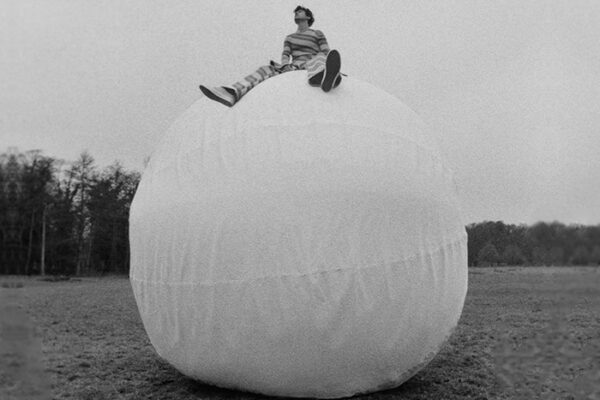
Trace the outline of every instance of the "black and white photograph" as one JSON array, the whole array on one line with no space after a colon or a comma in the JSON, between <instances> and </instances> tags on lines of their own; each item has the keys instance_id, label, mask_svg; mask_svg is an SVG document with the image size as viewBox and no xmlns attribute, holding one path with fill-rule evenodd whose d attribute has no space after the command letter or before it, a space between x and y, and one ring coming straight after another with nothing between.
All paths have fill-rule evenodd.
<instances>
[{"instance_id":1,"label":"black and white photograph","mask_svg":"<svg viewBox=\"0 0 600 400\"><path fill-rule=\"evenodd\" d=\"M600 400L600 2L593 0L423 0L307 0L0 0L0 400L148 400L360 399L365 400Z\"/></svg>"}]
</instances>

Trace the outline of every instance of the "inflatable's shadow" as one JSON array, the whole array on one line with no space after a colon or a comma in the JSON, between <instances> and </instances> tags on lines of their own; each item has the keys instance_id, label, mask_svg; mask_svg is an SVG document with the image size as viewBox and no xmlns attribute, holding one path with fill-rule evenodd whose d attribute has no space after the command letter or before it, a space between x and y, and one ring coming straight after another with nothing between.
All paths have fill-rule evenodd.
<instances>
[{"instance_id":1,"label":"inflatable's shadow","mask_svg":"<svg viewBox=\"0 0 600 400\"><path fill-rule=\"evenodd\" d=\"M472 359L469 355L461 356L457 351L452 354L440 354L426 367L404 383L396 387L372 393L355 395L347 398L364 400L371 399L412 399L453 398L463 396L469 397L468 379L464 378L470 375L472 367L477 369L481 366L471 365L465 365ZM165 369L156 375L155 382L166 382L164 389L170 392L182 392L200 399L254 400L252 399L285 400L293 399L302 400L311 398L295 398L270 396L254 393L217 387L186 376L163 361Z\"/></svg>"}]
</instances>

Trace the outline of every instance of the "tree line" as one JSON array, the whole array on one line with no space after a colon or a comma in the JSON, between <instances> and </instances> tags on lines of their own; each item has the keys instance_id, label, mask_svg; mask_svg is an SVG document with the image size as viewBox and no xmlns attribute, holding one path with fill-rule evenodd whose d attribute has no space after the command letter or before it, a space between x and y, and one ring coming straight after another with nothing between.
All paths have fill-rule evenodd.
<instances>
[{"instance_id":1,"label":"tree line","mask_svg":"<svg viewBox=\"0 0 600 400\"><path fill-rule=\"evenodd\" d=\"M118 161L105 168L98 167L90 153L82 152L77 160L70 162L43 155L39 150L21 152L14 148L0 155L0 274L47 274L68 275L125 273L129 271L129 248L128 225L129 208L140 179L140 172L126 170ZM559 222L540 222L531 226L506 224L501 221L468 224L468 266L511 265L600 265L600 226L565 225Z\"/></svg>"},{"instance_id":2,"label":"tree line","mask_svg":"<svg viewBox=\"0 0 600 400\"><path fill-rule=\"evenodd\" d=\"M560 266L569 265L600 265L600 226L568 225L558 222L539 222L531 226L506 224L501 221L486 221L479 223L474 223L467 226L468 240L468 262L470 266L513 265Z\"/></svg>"},{"instance_id":3,"label":"tree line","mask_svg":"<svg viewBox=\"0 0 600 400\"><path fill-rule=\"evenodd\" d=\"M0 155L0 274L40 274L77 275L97 273L126 273L129 267L128 217L131 202L140 179L140 173L126 170L118 161L105 168L99 168L90 154L84 151L73 163L46 156L39 150L20 152L14 147Z\"/></svg>"}]
</instances>

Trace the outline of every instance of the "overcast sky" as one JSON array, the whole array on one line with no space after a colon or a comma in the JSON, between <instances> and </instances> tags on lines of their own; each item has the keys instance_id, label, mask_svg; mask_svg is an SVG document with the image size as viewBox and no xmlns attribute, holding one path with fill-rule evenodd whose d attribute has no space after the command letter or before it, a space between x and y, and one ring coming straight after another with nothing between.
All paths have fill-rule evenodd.
<instances>
[{"instance_id":1,"label":"overcast sky","mask_svg":"<svg viewBox=\"0 0 600 400\"><path fill-rule=\"evenodd\" d=\"M467 221L498 220L513 223L557 220L568 223L600 224L600 1L566 1L478 0L450 1L316 1L300 3L312 9L317 19L313 27L324 31L332 48L341 50L343 71L394 94L422 117L435 134L447 164L455 171ZM284 36L295 30L292 12L299 0L226 1L82 0L0 0L0 152L14 145L21 150L42 149L46 155L73 160L86 148L102 167L119 159L126 167L141 170L144 160L174 119L201 96L198 84L231 84L271 59L279 60Z\"/></svg>"}]
</instances>

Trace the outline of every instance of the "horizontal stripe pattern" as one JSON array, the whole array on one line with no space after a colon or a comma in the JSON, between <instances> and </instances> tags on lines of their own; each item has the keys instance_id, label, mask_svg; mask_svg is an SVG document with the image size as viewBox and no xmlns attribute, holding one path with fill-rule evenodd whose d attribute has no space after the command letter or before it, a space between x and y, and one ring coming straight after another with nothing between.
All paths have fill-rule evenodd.
<instances>
[{"instance_id":1,"label":"horizontal stripe pattern","mask_svg":"<svg viewBox=\"0 0 600 400\"><path fill-rule=\"evenodd\" d=\"M282 56L282 64L286 64L290 62L290 58L292 59L294 64L298 65L305 62L314 56L320 53L327 54L330 49L326 38L322 31L318 30L309 29L303 32L296 32L289 35L285 38Z\"/></svg>"},{"instance_id":2,"label":"horizontal stripe pattern","mask_svg":"<svg viewBox=\"0 0 600 400\"><path fill-rule=\"evenodd\" d=\"M307 70L307 74L309 79L325 69L326 55L321 53L308 60L305 64L303 68Z\"/></svg>"},{"instance_id":3,"label":"horizontal stripe pattern","mask_svg":"<svg viewBox=\"0 0 600 400\"><path fill-rule=\"evenodd\" d=\"M231 86L236 92L236 102L240 99L250 90L258 84L263 81L271 77L280 74L272 65L266 65L259 68L254 72L246 77L242 80L235 83Z\"/></svg>"},{"instance_id":4,"label":"horizontal stripe pattern","mask_svg":"<svg viewBox=\"0 0 600 400\"><path fill-rule=\"evenodd\" d=\"M282 64L289 64L290 56L293 60L292 65L294 69L307 69L308 79L320 73L325 69L326 55L330 50L326 39L324 35L321 31L310 29L301 33L297 32L287 36L284 42L284 51L282 55ZM277 75L281 72L270 65L259 67L256 71L230 86L236 93L236 101L238 101L249 91L261 82L273 76Z\"/></svg>"}]
</instances>

